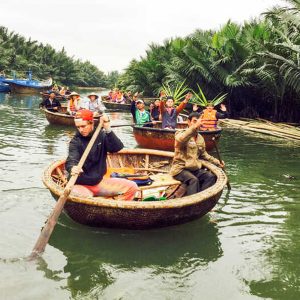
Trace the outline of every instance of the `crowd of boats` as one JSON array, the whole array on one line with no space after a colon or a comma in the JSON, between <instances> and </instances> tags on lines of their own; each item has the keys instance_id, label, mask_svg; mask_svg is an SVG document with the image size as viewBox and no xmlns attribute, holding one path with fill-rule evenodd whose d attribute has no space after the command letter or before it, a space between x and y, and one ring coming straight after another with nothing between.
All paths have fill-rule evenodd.
<instances>
[{"instance_id":1,"label":"crowd of boats","mask_svg":"<svg viewBox=\"0 0 300 300\"><path fill-rule=\"evenodd\" d=\"M133 133L137 143L142 148L134 149L124 149L117 153L108 155L107 164L109 170L124 172L129 171L135 174L143 174L151 177L152 184L140 187L143 195L142 200L150 197L150 201L110 201L102 197L83 198L79 196L70 195L64 209L67 214L74 220L82 224L93 226L100 226L137 229L141 229L171 225L180 223L197 218L205 214L215 206L227 182L227 177L223 170L208 162L204 162L204 166L215 175L216 181L213 186L197 194L186 196L180 191L181 183L173 178L168 174L174 154L175 131L187 127L186 117L189 111L185 111L186 114L181 114L181 119L173 130L162 128L162 122L158 120L150 127L132 123ZM62 95L55 88L50 81L43 83L33 83L32 78L25 80L2 80L2 84L8 85L12 93L41 93L41 109L50 124L68 126L74 126L74 112L79 109L94 107L94 119L95 123L99 122L99 117L103 111L129 111L132 106L133 96L129 93L122 95L122 102L118 96L114 99L109 95L100 97L92 92L85 100L81 100L79 93L67 91ZM60 160L51 164L45 171L43 175L43 182L57 200L62 193L68 181L65 175L64 160ZM199 131L205 140L207 151L212 150L216 141L220 138L222 130L219 126L210 130ZM150 109L158 98L144 98L139 95L135 95ZM56 108L45 105L49 98L51 103L59 103ZM155 201L162 198L166 201ZM163 196L165 197L157 197L152 195Z\"/></svg>"}]
</instances>

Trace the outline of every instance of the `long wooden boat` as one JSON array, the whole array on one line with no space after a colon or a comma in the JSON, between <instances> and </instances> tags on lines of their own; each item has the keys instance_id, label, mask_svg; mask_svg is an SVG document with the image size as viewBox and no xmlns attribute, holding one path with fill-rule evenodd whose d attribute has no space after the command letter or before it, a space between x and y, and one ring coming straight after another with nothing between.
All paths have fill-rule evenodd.
<instances>
[{"instance_id":1,"label":"long wooden boat","mask_svg":"<svg viewBox=\"0 0 300 300\"><path fill-rule=\"evenodd\" d=\"M78 223L90 226L103 227L110 227L134 229L143 229L173 225L183 223L194 219L199 218L209 212L217 203L227 182L227 178L223 170L215 166L208 162L203 161L203 165L213 173L216 177L216 183L209 188L201 192L188 196L160 201L129 201L115 200L102 197L92 197L86 198L73 195L69 197L63 209L69 217ZM135 172L142 174L154 174L159 180L155 181L149 186L139 188L152 193L159 187L164 188L179 186L181 183L173 179L168 174L174 154L170 152L146 149L123 149L120 152L108 155L107 162L108 168L113 168L113 171L122 170L126 167L133 168ZM54 161L44 172L42 178L45 185L50 191L56 200L63 192L63 188L66 183L64 175L64 170L65 160ZM166 176L165 181L162 176Z\"/></svg>"},{"instance_id":2,"label":"long wooden boat","mask_svg":"<svg viewBox=\"0 0 300 300\"><path fill-rule=\"evenodd\" d=\"M137 143L140 147L168 151L174 151L175 135L176 131L187 127L187 123L185 122L177 124L176 130L166 129L161 129L161 122L157 122L152 128L150 127L133 126L133 133ZM206 149L207 151L211 151L214 147L214 143L213 138L217 141L220 139L222 130L221 128L216 128L215 130L203 131L199 131L205 141Z\"/></svg>"},{"instance_id":3,"label":"long wooden boat","mask_svg":"<svg viewBox=\"0 0 300 300\"><path fill-rule=\"evenodd\" d=\"M107 101L103 101L102 99L102 103L104 104L105 108L109 110L120 111L130 111L131 104L124 104Z\"/></svg>"},{"instance_id":4,"label":"long wooden boat","mask_svg":"<svg viewBox=\"0 0 300 300\"><path fill-rule=\"evenodd\" d=\"M5 93L10 92L10 88L8 84L3 82L6 78L4 76L0 75L0 92L1 92Z\"/></svg>"},{"instance_id":5,"label":"long wooden boat","mask_svg":"<svg viewBox=\"0 0 300 300\"><path fill-rule=\"evenodd\" d=\"M46 117L46 118L50 124L57 125L70 126L74 126L74 116L73 116L66 114L67 109L65 108L67 107L62 106L58 112L53 112L46 109L41 109L43 110ZM99 120L99 118L94 118L95 125L96 124L98 124Z\"/></svg>"},{"instance_id":6,"label":"long wooden boat","mask_svg":"<svg viewBox=\"0 0 300 300\"><path fill-rule=\"evenodd\" d=\"M46 91L50 89L52 85L52 79L42 82L35 80L26 80L12 79L8 79L10 80L5 80L2 82L7 83L8 83L10 88L11 92L15 93L28 94L38 94L38 93Z\"/></svg>"},{"instance_id":7,"label":"long wooden boat","mask_svg":"<svg viewBox=\"0 0 300 300\"><path fill-rule=\"evenodd\" d=\"M5 93L6 93L10 92L10 88L9 85L2 82L0 82L0 92Z\"/></svg>"}]
</instances>

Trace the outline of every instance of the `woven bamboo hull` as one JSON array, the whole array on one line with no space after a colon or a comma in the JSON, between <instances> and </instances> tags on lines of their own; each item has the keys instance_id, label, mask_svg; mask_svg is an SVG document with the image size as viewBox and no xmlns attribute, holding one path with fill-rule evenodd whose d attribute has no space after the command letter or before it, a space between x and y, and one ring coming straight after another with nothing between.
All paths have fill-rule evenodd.
<instances>
[{"instance_id":1,"label":"woven bamboo hull","mask_svg":"<svg viewBox=\"0 0 300 300\"><path fill-rule=\"evenodd\" d=\"M66 110L65 106L64 108L63 106L59 113L53 112L51 112L45 109L43 109L43 110L45 114L46 118L50 124L56 125L69 126L75 126L74 119L74 117L70 115L65 114ZM95 124L98 124L99 121L100 120L95 118L94 120Z\"/></svg>"},{"instance_id":2,"label":"woven bamboo hull","mask_svg":"<svg viewBox=\"0 0 300 300\"><path fill-rule=\"evenodd\" d=\"M88 226L121 228L136 229L144 229L167 226L183 223L203 216L215 206L222 193L227 181L226 176L222 170L207 162L203 162L204 166L211 170L216 175L217 181L213 186L204 191L190 196L162 201L157 201L143 202L114 200L104 199L103 197L85 198L70 196L64 208L65 212L75 221ZM156 172L168 172L174 154L171 152L160 151L147 149L125 149L116 154L109 155L107 162L108 166L116 168L124 166L137 168L145 170L151 170L154 172L156 164L164 164L156 168ZM64 161L57 161L49 166L44 173L43 177L43 181L56 200L63 191L63 189L55 177L57 166L63 171L64 165Z\"/></svg>"},{"instance_id":3,"label":"woven bamboo hull","mask_svg":"<svg viewBox=\"0 0 300 300\"><path fill-rule=\"evenodd\" d=\"M133 126L133 133L137 143L140 147L145 148L161 150L168 151L174 151L175 135L175 130L167 130L156 128ZM218 129L213 131L199 131L203 138L204 138L207 151L211 151L214 147L213 136L217 142L220 138L222 129Z\"/></svg>"},{"instance_id":4,"label":"woven bamboo hull","mask_svg":"<svg viewBox=\"0 0 300 300\"><path fill-rule=\"evenodd\" d=\"M117 111L130 111L130 109L131 105L129 104L123 104L117 103L106 101L102 101L102 102L104 105L106 109Z\"/></svg>"},{"instance_id":5,"label":"woven bamboo hull","mask_svg":"<svg viewBox=\"0 0 300 300\"><path fill-rule=\"evenodd\" d=\"M201 217L209 212L216 204L221 195L221 192L210 198L210 199L187 207L179 208L174 208L170 214L170 208L157 208L154 212L152 208L145 208L142 212L139 210L125 210L122 208L113 208L94 206L72 202L68 202L65 206L64 210L73 220L81 224L96 227L108 227L134 229L145 229L169 226L184 223Z\"/></svg>"},{"instance_id":6,"label":"woven bamboo hull","mask_svg":"<svg viewBox=\"0 0 300 300\"><path fill-rule=\"evenodd\" d=\"M31 87L29 87L21 85L11 82L12 83L9 83L10 88L12 93L29 94L39 94L40 92L44 92L48 90L51 86Z\"/></svg>"}]
</instances>

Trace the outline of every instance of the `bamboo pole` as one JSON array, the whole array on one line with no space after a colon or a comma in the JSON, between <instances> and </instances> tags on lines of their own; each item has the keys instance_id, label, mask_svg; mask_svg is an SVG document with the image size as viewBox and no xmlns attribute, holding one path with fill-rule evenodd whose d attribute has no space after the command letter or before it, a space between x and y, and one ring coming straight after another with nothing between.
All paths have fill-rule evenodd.
<instances>
[{"instance_id":1,"label":"bamboo pole","mask_svg":"<svg viewBox=\"0 0 300 300\"><path fill-rule=\"evenodd\" d=\"M265 120L260 122L254 120L250 122L248 121L234 120L230 119L230 120L226 119L228 120L219 120L224 124L232 127L236 127L240 129L256 132L274 136L287 139L299 141L300 139L300 130L297 128L292 126L284 127L271 122Z\"/></svg>"},{"instance_id":2,"label":"bamboo pole","mask_svg":"<svg viewBox=\"0 0 300 300\"><path fill-rule=\"evenodd\" d=\"M213 138L212 138L212 139L214 143L215 148L217 153L218 159L220 163L221 164L222 164L222 160L219 150L217 143L214 136ZM230 184L228 176L226 172L225 167L223 167L223 170L227 177L227 186L228 190L231 190L231 184Z\"/></svg>"}]
</instances>

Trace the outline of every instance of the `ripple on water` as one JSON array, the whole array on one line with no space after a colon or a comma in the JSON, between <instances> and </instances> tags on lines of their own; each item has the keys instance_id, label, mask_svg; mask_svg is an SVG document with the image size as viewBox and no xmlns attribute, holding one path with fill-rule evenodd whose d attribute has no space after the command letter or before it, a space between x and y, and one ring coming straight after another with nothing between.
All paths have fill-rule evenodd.
<instances>
[{"instance_id":1,"label":"ripple on water","mask_svg":"<svg viewBox=\"0 0 300 300\"><path fill-rule=\"evenodd\" d=\"M23 257L30 252L43 225L55 203L41 181L41 173L51 161L66 156L68 142L74 133L74 129L49 126L42 113L37 110L39 98L10 96L3 98L0 94L0 166L1 170L0 241L1 256L0 263L0 291L5 290L6 299L21 298L25 294L30 299L53 298L70 299L94 298L115 299L149 298L154 299L199 299L199 290L203 299L242 299L271 298L268 293L271 289L279 295L283 290L292 292L282 299L288 299L296 289L298 271L300 230L299 219L300 182L298 178L300 156L299 147L273 139L268 140L238 131L223 131L220 147L233 188L228 195L224 194L213 212L199 220L178 226L155 230L134 232L125 230L93 229L76 224L63 214L52 235L44 255L45 262L33 267L24 262L8 260L15 257ZM120 136L126 147L136 147L132 134L132 128L123 127L113 130ZM111 121L117 124L131 123L130 113L110 113ZM285 179L282 174L291 174L296 180ZM277 279L284 278L280 285Z\"/></svg>"}]
</instances>

